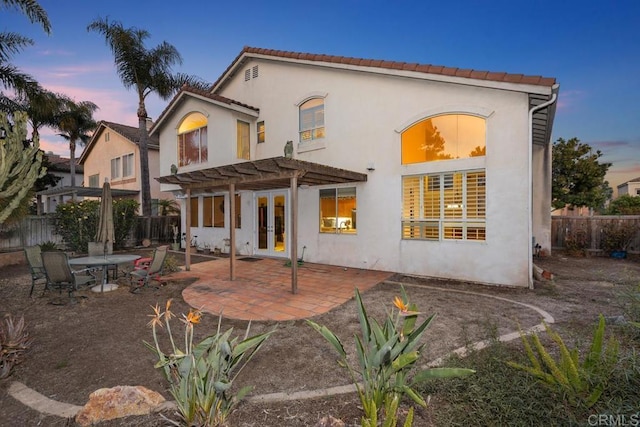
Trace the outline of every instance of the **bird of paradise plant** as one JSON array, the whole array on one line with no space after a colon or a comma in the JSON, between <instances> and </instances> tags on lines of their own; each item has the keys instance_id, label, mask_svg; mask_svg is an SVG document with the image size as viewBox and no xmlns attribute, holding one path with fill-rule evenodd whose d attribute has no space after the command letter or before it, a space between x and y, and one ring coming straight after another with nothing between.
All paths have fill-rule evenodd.
<instances>
[{"instance_id":1,"label":"bird of paradise plant","mask_svg":"<svg viewBox=\"0 0 640 427\"><path fill-rule=\"evenodd\" d=\"M233 381L264 343L275 330L249 337L250 323L247 327L243 338L240 342L238 337L231 338L233 327L222 334L220 314L216 333L195 344L193 342L194 326L201 322L202 314L200 310L191 310L179 320L185 325L184 334L184 351L178 347L171 330L171 319L176 316L171 310L171 300L167 300L164 312L156 303L149 324L152 328L153 344L145 342L146 346L159 357L155 367L162 369L165 377L170 384L170 392L176 401L182 424L188 426L226 426L228 416L241 399L251 390L251 386L242 387L235 394L230 391ZM163 351L158 340L158 329L166 327L171 346L169 353ZM172 420L167 420L176 426L181 424Z\"/></svg>"},{"instance_id":2,"label":"bird of paradise plant","mask_svg":"<svg viewBox=\"0 0 640 427\"><path fill-rule=\"evenodd\" d=\"M377 427L380 417L384 427L395 427L397 423L399 402L404 395L408 396L417 404L424 407L427 403L414 388L415 384L433 378L460 377L476 372L469 369L447 368L432 368L420 370L410 379L410 374L415 367L424 346L420 341L425 331L435 317L435 314L428 317L421 323L416 326L420 313L415 304L410 303L404 288L401 288L402 297L395 297L394 304L398 311L391 309L381 325L367 314L359 290L354 290L361 330L361 335L354 338L359 367L355 367L349 364L344 346L336 335L326 327L309 320L306 322L330 343L339 354L338 365L347 369L356 387L364 412L361 422L362 427ZM411 426L413 422L413 406L409 411L404 423L405 427Z\"/></svg>"}]
</instances>

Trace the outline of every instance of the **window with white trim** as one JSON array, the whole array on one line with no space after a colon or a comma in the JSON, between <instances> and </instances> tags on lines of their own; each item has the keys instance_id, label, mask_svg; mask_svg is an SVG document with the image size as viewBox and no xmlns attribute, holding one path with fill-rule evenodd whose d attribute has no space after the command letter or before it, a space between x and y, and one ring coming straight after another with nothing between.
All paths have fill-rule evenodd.
<instances>
[{"instance_id":1,"label":"window with white trim","mask_svg":"<svg viewBox=\"0 0 640 427\"><path fill-rule=\"evenodd\" d=\"M250 138L249 140L250 127L249 123L238 120L237 123L237 158L239 159L250 160Z\"/></svg>"},{"instance_id":2,"label":"window with white trim","mask_svg":"<svg viewBox=\"0 0 640 427\"><path fill-rule=\"evenodd\" d=\"M179 166L186 166L192 164L203 163L207 162L208 158L207 123L207 119L202 113L191 113L185 117L178 129L178 158Z\"/></svg>"},{"instance_id":3,"label":"window with white trim","mask_svg":"<svg viewBox=\"0 0 640 427\"><path fill-rule=\"evenodd\" d=\"M121 178L121 157L119 157L111 159L111 180L115 180L116 179Z\"/></svg>"},{"instance_id":4,"label":"window with white trim","mask_svg":"<svg viewBox=\"0 0 640 427\"><path fill-rule=\"evenodd\" d=\"M322 189L319 191L320 203L320 233L347 233L356 234L356 215L357 211L356 196L356 187L345 187L339 188Z\"/></svg>"},{"instance_id":5,"label":"window with white trim","mask_svg":"<svg viewBox=\"0 0 640 427\"><path fill-rule=\"evenodd\" d=\"M325 137L324 106L324 98L312 98L300 105L299 110L299 126L300 142L305 142L323 138Z\"/></svg>"},{"instance_id":6,"label":"window with white trim","mask_svg":"<svg viewBox=\"0 0 640 427\"><path fill-rule=\"evenodd\" d=\"M264 143L265 141L265 122L263 121L259 121L261 122L258 122L256 127L257 131L257 143Z\"/></svg>"},{"instance_id":7,"label":"window with white trim","mask_svg":"<svg viewBox=\"0 0 640 427\"><path fill-rule=\"evenodd\" d=\"M131 153L122 156L122 174L123 178L126 177L130 177L134 175L134 155L135 154Z\"/></svg>"},{"instance_id":8,"label":"window with white trim","mask_svg":"<svg viewBox=\"0 0 640 427\"><path fill-rule=\"evenodd\" d=\"M403 203L402 226L402 238L410 240L453 240L486 241L486 175L485 170L470 171L406 176L402 178Z\"/></svg>"}]
</instances>

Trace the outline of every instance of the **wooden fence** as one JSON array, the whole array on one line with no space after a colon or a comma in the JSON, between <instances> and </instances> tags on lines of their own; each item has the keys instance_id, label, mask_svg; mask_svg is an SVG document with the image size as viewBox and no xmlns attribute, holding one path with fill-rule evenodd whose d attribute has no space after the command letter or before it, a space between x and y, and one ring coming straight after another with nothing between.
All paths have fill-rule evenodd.
<instances>
[{"instance_id":1,"label":"wooden fence","mask_svg":"<svg viewBox=\"0 0 640 427\"><path fill-rule=\"evenodd\" d=\"M64 243L61 236L55 233L55 221L52 215L44 216L28 216L18 223L9 225L5 224L0 225L0 251L4 252L23 249L23 247L35 245L50 241L56 243L59 247L64 248ZM172 224L180 224L180 217L174 216L155 216L153 217L139 217L136 225L126 241L124 246L131 247L141 245L144 238L148 237L153 245L164 243L169 243L173 241Z\"/></svg>"},{"instance_id":2,"label":"wooden fence","mask_svg":"<svg viewBox=\"0 0 640 427\"><path fill-rule=\"evenodd\" d=\"M574 236L579 232L581 236L585 236L587 249L592 252L597 252L602 249L601 241L604 228L606 224L613 223L632 223L638 231L628 248L628 252L633 253L640 253L640 216L636 215L630 215L626 216L594 216L588 217L566 216L553 216L551 227L551 241L552 249L564 249L566 236Z\"/></svg>"}]
</instances>

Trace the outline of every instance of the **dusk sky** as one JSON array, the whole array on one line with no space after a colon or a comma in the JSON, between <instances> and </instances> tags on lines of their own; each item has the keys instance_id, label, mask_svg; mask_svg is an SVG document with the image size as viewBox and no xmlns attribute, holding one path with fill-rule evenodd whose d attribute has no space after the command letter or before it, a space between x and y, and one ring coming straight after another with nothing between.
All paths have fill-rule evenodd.
<instances>
[{"instance_id":1,"label":"dusk sky","mask_svg":"<svg viewBox=\"0 0 640 427\"><path fill-rule=\"evenodd\" d=\"M174 70L198 76L210 82L214 82L245 46L313 53L399 61L553 77L560 83L560 93L552 140L575 137L603 152L602 161L614 163L607 178L614 190L618 184L640 176L640 1L545 0L541 1L383 1L327 0L320 2L268 1L219 2L213 1L165 2L138 0L39 0L51 20L52 32L49 37L17 11L0 9L0 31L15 31L34 39L35 45L16 55L11 62L34 77L47 89L69 95L77 101L92 101L100 107L94 118L136 126L137 94L124 89L115 71L112 54L101 35L85 29L92 20L105 17L151 32L147 47L153 47L163 41L173 44L183 56L184 63ZM45 150L68 157L68 144L52 132L44 130L40 146ZM151 118L156 119L168 102L151 96L146 105Z\"/></svg>"}]
</instances>

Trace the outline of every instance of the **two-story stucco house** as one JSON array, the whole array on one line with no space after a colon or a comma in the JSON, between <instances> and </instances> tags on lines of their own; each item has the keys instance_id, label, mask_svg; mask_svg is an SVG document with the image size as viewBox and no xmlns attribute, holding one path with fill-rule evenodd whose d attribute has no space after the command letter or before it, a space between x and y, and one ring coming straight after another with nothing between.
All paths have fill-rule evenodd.
<instances>
[{"instance_id":1,"label":"two-story stucco house","mask_svg":"<svg viewBox=\"0 0 640 427\"><path fill-rule=\"evenodd\" d=\"M133 198L141 203L141 196L139 133L139 128L106 121L101 121L92 136L79 159L84 168L84 188L101 188L106 177L109 181L114 196ZM159 146L157 137L150 137L148 143L150 176L159 176ZM160 190L160 184L152 179L150 190L153 208L157 211L157 200L164 195Z\"/></svg>"},{"instance_id":2,"label":"two-story stucco house","mask_svg":"<svg viewBox=\"0 0 640 427\"><path fill-rule=\"evenodd\" d=\"M288 258L304 255L306 261L503 285L532 286L532 249L535 243L550 251L551 137L558 87L554 78L469 70L417 64L291 52L245 47L207 92L184 88L175 96L150 131L160 141L160 189L172 192L183 202L182 223L199 242L222 247L231 235L237 253Z\"/></svg>"},{"instance_id":3,"label":"two-story stucco house","mask_svg":"<svg viewBox=\"0 0 640 427\"><path fill-rule=\"evenodd\" d=\"M617 186L618 197L623 195L636 196L640 196L640 177L638 177L623 183Z\"/></svg>"},{"instance_id":4,"label":"two-story stucco house","mask_svg":"<svg viewBox=\"0 0 640 427\"><path fill-rule=\"evenodd\" d=\"M45 214L55 212L57 206L71 200L72 194L64 192L64 188L68 188L71 184L70 159L62 157L51 152L46 154L48 162L47 174L48 173L60 178L56 185L39 192L37 196L37 210L38 214ZM82 165L76 164L75 171L75 182L82 182L83 178L83 169Z\"/></svg>"}]
</instances>

